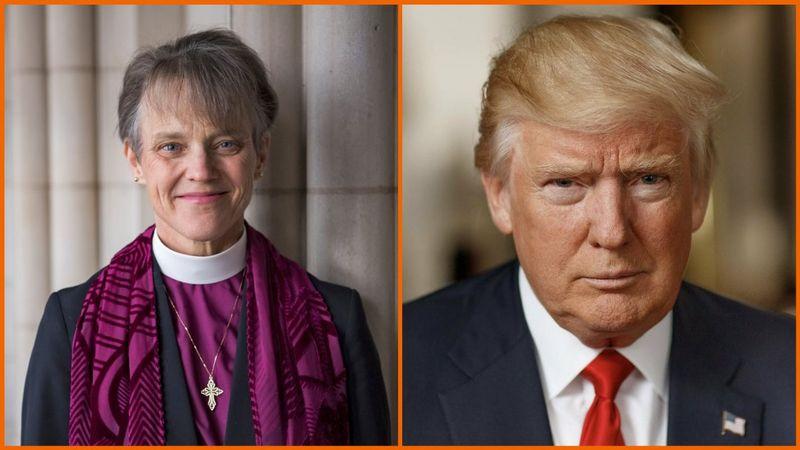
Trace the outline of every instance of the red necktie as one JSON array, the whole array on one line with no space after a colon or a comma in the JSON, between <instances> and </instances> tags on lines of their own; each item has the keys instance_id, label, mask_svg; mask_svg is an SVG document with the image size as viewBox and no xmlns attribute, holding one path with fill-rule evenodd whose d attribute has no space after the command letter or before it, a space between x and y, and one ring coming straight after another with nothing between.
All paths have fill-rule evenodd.
<instances>
[{"instance_id":1,"label":"red necktie","mask_svg":"<svg viewBox=\"0 0 800 450\"><path fill-rule=\"evenodd\" d=\"M632 371L634 367L626 358L614 350L606 349L599 355L582 371L582 375L594 385L595 393L595 398L585 418L581 438L580 445L625 445L621 432L619 411L614 402L615 397L622 383Z\"/></svg>"}]
</instances>

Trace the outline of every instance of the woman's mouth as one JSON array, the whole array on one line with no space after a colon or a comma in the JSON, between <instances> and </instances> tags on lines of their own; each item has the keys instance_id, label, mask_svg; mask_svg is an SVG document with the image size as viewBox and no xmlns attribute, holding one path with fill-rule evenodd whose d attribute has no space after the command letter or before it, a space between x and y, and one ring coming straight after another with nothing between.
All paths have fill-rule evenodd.
<instances>
[{"instance_id":1,"label":"woman's mouth","mask_svg":"<svg viewBox=\"0 0 800 450\"><path fill-rule=\"evenodd\" d=\"M177 196L177 198L191 203L202 204L212 203L218 200L224 196L227 192L193 192L182 194Z\"/></svg>"}]
</instances>

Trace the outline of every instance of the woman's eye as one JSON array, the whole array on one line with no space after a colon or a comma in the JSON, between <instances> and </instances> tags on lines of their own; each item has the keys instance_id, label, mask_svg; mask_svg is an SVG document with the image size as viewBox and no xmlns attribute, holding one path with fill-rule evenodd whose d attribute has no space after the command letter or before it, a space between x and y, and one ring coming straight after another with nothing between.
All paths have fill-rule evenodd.
<instances>
[{"instance_id":1,"label":"woman's eye","mask_svg":"<svg viewBox=\"0 0 800 450\"><path fill-rule=\"evenodd\" d=\"M240 148L240 144L238 142L231 140L225 140L219 142L216 147L220 150L228 152L236 151Z\"/></svg>"},{"instance_id":2,"label":"woman's eye","mask_svg":"<svg viewBox=\"0 0 800 450\"><path fill-rule=\"evenodd\" d=\"M159 147L159 150L164 151L170 153L178 151L180 148L179 144L173 143L166 143L168 144L164 144Z\"/></svg>"}]
</instances>

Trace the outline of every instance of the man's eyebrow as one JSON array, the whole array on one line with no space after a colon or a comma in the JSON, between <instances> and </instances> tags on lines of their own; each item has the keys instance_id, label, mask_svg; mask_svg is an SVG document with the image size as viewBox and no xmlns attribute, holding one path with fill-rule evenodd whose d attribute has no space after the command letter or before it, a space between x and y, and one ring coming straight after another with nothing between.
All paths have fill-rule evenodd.
<instances>
[{"instance_id":1,"label":"man's eyebrow","mask_svg":"<svg viewBox=\"0 0 800 450\"><path fill-rule=\"evenodd\" d=\"M562 163L547 163L535 165L533 169L537 174L548 177L568 178L572 177L576 177L591 171L591 164L584 162L579 162L571 163L566 162Z\"/></svg>"},{"instance_id":2,"label":"man's eyebrow","mask_svg":"<svg viewBox=\"0 0 800 450\"><path fill-rule=\"evenodd\" d=\"M651 155L640 156L624 164L621 168L622 174L632 174L659 171L672 172L679 168L681 164L681 159L679 154L663 154L655 156Z\"/></svg>"},{"instance_id":3,"label":"man's eyebrow","mask_svg":"<svg viewBox=\"0 0 800 450\"><path fill-rule=\"evenodd\" d=\"M679 168L681 164L681 160L680 155L672 154L664 154L662 155L644 155L636 157L624 164L620 171L625 175L652 172L673 172ZM534 173L540 176L555 178L568 178L577 177L592 172L592 165L587 162L579 162L546 163L535 165L532 168Z\"/></svg>"}]
</instances>

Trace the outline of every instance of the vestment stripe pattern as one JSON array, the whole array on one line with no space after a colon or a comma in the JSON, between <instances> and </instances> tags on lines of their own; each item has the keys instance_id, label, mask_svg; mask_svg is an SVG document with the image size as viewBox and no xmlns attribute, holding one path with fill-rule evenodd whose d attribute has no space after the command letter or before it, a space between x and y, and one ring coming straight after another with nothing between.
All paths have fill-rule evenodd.
<instances>
[{"instance_id":1,"label":"vestment stripe pattern","mask_svg":"<svg viewBox=\"0 0 800 450\"><path fill-rule=\"evenodd\" d=\"M164 422L160 384L160 370L158 362L158 347L155 338L155 299L152 287L149 241L142 235L116 255L88 291L74 337L71 370L69 445L103 445L123 443L130 445L156 445L164 440ZM95 397L100 404L96 411L89 402ZM93 362L91 372L86 363L90 358ZM112 293L109 301L104 301L106 292ZM129 352L127 348L136 348L137 352Z\"/></svg>"},{"instance_id":2,"label":"vestment stripe pattern","mask_svg":"<svg viewBox=\"0 0 800 450\"><path fill-rule=\"evenodd\" d=\"M247 225L248 241L246 270L247 326L246 341L251 411L256 445L348 444L349 434L345 368L335 327L323 298L316 290L304 269L280 255L267 239ZM71 365L69 445L164 445L166 433L162 393L151 244L154 227L150 227L116 255L101 272L86 294L74 337Z\"/></svg>"},{"instance_id":3,"label":"vestment stripe pattern","mask_svg":"<svg viewBox=\"0 0 800 450\"><path fill-rule=\"evenodd\" d=\"M254 422L254 428L261 427L262 433L256 432L256 445L264 445L271 442L264 432L269 427L265 418L274 415L274 409L267 406L276 400L269 397L266 385L280 373L280 391L283 397L286 418L285 443L289 445L313 444L322 445L348 442L349 433L344 364L332 319L322 296L313 287L304 269L280 255L264 237L257 233L249 233L248 238L248 267L254 267L248 274L248 286L255 287L246 291L248 314L248 339L255 342L262 338L254 336L268 331L272 326L282 329L277 349L271 354L257 351L250 353L251 392ZM278 300L274 309L255 301L262 289ZM261 273L280 274L259 282L255 277ZM265 367L274 367L274 372L266 377L259 376ZM252 257L260 252L270 256L264 260ZM277 364L269 364L269 360L278 357ZM256 417L260 418L261 424L256 424Z\"/></svg>"}]
</instances>

